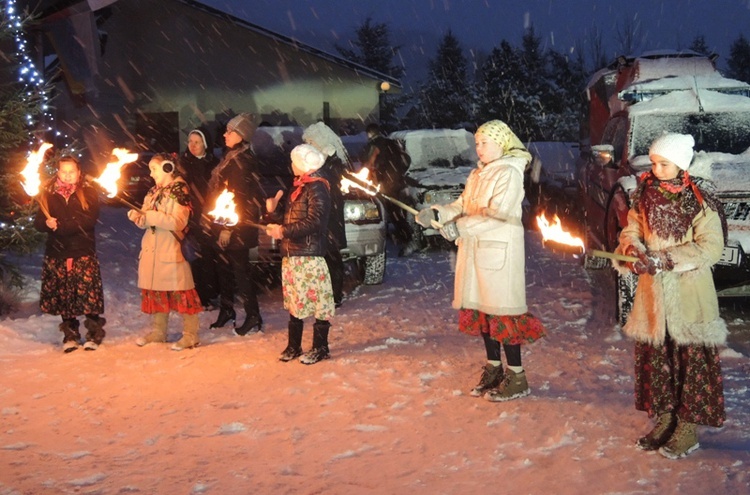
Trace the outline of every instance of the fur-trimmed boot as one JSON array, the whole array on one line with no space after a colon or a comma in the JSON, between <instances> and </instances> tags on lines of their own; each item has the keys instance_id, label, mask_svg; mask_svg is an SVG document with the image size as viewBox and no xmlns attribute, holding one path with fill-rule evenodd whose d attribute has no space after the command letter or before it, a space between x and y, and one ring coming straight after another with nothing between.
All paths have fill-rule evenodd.
<instances>
[{"instance_id":1,"label":"fur-trimmed boot","mask_svg":"<svg viewBox=\"0 0 750 495\"><path fill-rule=\"evenodd\" d=\"M283 362L287 362L299 357L302 353L302 347L301 349L304 322L300 320L293 321L291 319L288 324L288 344L286 348L279 357L279 360Z\"/></svg>"},{"instance_id":2,"label":"fur-trimmed boot","mask_svg":"<svg viewBox=\"0 0 750 495\"><path fill-rule=\"evenodd\" d=\"M173 344L171 348L172 350L179 351L196 347L200 344L198 336L199 318L197 314L183 314L183 334L181 339Z\"/></svg>"},{"instance_id":3,"label":"fur-trimmed boot","mask_svg":"<svg viewBox=\"0 0 750 495\"><path fill-rule=\"evenodd\" d=\"M106 333L103 327L106 323L106 319L98 316L99 315L87 315L83 325L87 328L86 341L84 345L84 349L89 351L96 350L101 343L106 334Z\"/></svg>"},{"instance_id":4,"label":"fur-trimmed boot","mask_svg":"<svg viewBox=\"0 0 750 495\"><path fill-rule=\"evenodd\" d=\"M653 429L647 434L636 441L636 447L640 449L649 451L656 450L665 445L672 435L678 422L673 412L667 412L659 415Z\"/></svg>"},{"instance_id":5,"label":"fur-trimmed boot","mask_svg":"<svg viewBox=\"0 0 750 495\"><path fill-rule=\"evenodd\" d=\"M137 346L144 346L148 344L160 342L161 343L166 342L168 323L168 318L169 314L161 312L159 313L154 313L152 317L152 331L144 337L139 337L136 341Z\"/></svg>"},{"instance_id":6,"label":"fur-trimmed boot","mask_svg":"<svg viewBox=\"0 0 750 495\"><path fill-rule=\"evenodd\" d=\"M307 365L314 364L320 361L331 358L328 345L328 335L330 327L330 322L322 320L316 320L313 326L313 340L312 349L299 358L300 362Z\"/></svg>"},{"instance_id":7,"label":"fur-trimmed boot","mask_svg":"<svg viewBox=\"0 0 750 495\"><path fill-rule=\"evenodd\" d=\"M81 338L79 331L79 321L73 317L69 319L65 319L59 326L59 330L63 333L63 352L68 353L75 351L79 346Z\"/></svg>"}]
</instances>

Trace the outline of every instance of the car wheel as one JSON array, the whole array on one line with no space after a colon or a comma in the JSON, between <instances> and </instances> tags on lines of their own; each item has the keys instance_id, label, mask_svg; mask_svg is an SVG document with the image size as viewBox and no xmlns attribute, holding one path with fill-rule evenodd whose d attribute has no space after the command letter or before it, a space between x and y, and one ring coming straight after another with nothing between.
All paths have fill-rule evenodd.
<instances>
[{"instance_id":1,"label":"car wheel","mask_svg":"<svg viewBox=\"0 0 750 495\"><path fill-rule=\"evenodd\" d=\"M366 257L364 261L364 276L363 283L366 285L377 285L383 283L386 261L386 255L385 252Z\"/></svg>"},{"instance_id":2,"label":"car wheel","mask_svg":"<svg viewBox=\"0 0 750 495\"><path fill-rule=\"evenodd\" d=\"M638 278L636 274L632 273L621 274L617 271L616 278L616 298L617 322L622 327L626 322L632 309Z\"/></svg>"}]
</instances>

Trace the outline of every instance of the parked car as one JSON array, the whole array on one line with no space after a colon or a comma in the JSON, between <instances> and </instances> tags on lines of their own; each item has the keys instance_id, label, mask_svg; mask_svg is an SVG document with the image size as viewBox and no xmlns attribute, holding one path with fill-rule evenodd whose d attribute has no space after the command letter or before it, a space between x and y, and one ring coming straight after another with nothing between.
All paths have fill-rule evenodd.
<instances>
[{"instance_id":1,"label":"parked car","mask_svg":"<svg viewBox=\"0 0 750 495\"><path fill-rule=\"evenodd\" d=\"M750 296L750 184L746 178L750 163L750 85L722 77L715 67L713 59L691 52L652 52L636 58L622 58L615 64L598 72L592 79L586 91L589 109L581 143L580 168L580 194L585 216L585 242L587 247L611 251L617 246L620 230L626 225L631 195L636 189L640 175L652 167L647 153L651 143L664 131L692 134L696 142L696 154L689 174L712 180L716 187L716 194L723 203L729 226L728 241L721 260L713 269L718 296ZM636 276L617 276L618 321L624 323L631 308L636 282ZM587 267L603 266L603 261L587 258Z\"/></svg>"},{"instance_id":2,"label":"parked car","mask_svg":"<svg viewBox=\"0 0 750 495\"><path fill-rule=\"evenodd\" d=\"M386 268L386 226L383 206L378 198L371 196L360 190L353 188L344 195L345 232L348 246L342 250L343 260L357 263L363 283L367 285L375 285L383 282ZM290 158L290 151L297 145L302 143L303 128L295 126L287 127L260 127L255 134L253 141L253 148L262 164L262 186L266 195L271 198L279 189L289 191L293 181ZM252 257L253 262L265 265L279 265L282 257L278 242L261 231L258 253ZM340 187L340 184L332 184L331 187Z\"/></svg>"}]
</instances>

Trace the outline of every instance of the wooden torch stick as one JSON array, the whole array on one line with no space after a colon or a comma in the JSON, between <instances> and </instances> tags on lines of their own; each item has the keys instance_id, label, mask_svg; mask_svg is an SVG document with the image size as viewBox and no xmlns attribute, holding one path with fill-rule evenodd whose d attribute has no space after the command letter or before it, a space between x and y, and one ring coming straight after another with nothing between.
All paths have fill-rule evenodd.
<instances>
[{"instance_id":1,"label":"wooden torch stick","mask_svg":"<svg viewBox=\"0 0 750 495\"><path fill-rule=\"evenodd\" d=\"M590 256L604 258L621 261L628 262L635 262L639 261L639 258L622 254L615 253L604 251L592 249L587 251Z\"/></svg>"}]
</instances>

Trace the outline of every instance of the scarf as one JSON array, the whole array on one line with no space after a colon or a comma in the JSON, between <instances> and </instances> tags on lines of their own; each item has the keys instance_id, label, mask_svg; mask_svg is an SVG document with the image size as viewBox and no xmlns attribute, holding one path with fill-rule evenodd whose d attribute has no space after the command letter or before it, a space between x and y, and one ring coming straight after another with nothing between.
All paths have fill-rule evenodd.
<instances>
[{"instance_id":1,"label":"scarf","mask_svg":"<svg viewBox=\"0 0 750 495\"><path fill-rule=\"evenodd\" d=\"M64 197L66 201L76 192L77 188L77 184L70 184L63 182L58 177L54 185L54 192Z\"/></svg>"},{"instance_id":2,"label":"scarf","mask_svg":"<svg viewBox=\"0 0 750 495\"><path fill-rule=\"evenodd\" d=\"M313 177L308 174L306 174L295 178L293 185L295 188L291 194L290 197L291 202L294 202L300 195L305 184L314 182L318 181L322 181L330 191L330 186L327 180L320 177Z\"/></svg>"}]
</instances>

